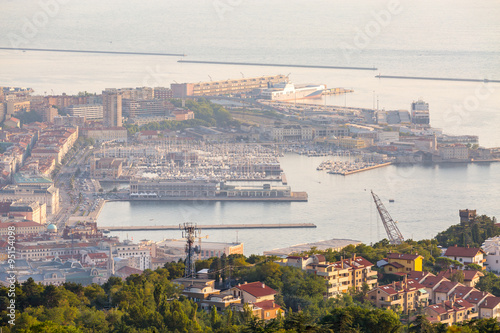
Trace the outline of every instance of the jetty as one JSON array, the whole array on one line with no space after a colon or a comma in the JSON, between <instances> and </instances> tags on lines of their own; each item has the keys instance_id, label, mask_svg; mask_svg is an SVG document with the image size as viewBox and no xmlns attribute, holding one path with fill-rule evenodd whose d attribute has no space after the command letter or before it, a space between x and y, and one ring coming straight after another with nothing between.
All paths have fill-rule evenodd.
<instances>
[{"instance_id":1,"label":"jetty","mask_svg":"<svg viewBox=\"0 0 500 333\"><path fill-rule=\"evenodd\" d=\"M198 225L199 229L223 230L236 229L274 229L297 228L316 228L317 226L312 223L288 223L284 224L229 224L207 225ZM179 225L159 225L155 226L104 226L100 227L100 229L111 232L114 231L142 231L165 230L179 230Z\"/></svg>"}]
</instances>

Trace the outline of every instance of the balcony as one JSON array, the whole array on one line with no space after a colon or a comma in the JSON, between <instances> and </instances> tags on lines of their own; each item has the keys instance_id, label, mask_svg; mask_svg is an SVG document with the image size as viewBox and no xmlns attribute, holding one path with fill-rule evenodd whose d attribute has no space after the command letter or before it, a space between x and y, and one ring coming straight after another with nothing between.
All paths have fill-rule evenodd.
<instances>
[{"instance_id":1,"label":"balcony","mask_svg":"<svg viewBox=\"0 0 500 333\"><path fill-rule=\"evenodd\" d=\"M339 277L338 280L338 282L342 283L347 282L349 282L350 278L349 280L349 277Z\"/></svg>"},{"instance_id":2,"label":"balcony","mask_svg":"<svg viewBox=\"0 0 500 333\"><path fill-rule=\"evenodd\" d=\"M380 305L383 306L388 306L403 305L403 299L397 299L395 300L388 301L386 300L379 300Z\"/></svg>"}]
</instances>

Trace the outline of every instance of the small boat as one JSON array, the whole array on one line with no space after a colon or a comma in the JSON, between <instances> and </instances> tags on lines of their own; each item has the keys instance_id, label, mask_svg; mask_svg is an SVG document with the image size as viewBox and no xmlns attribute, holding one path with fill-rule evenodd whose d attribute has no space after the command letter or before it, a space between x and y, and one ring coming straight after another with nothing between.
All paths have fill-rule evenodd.
<instances>
[{"instance_id":1,"label":"small boat","mask_svg":"<svg viewBox=\"0 0 500 333\"><path fill-rule=\"evenodd\" d=\"M390 204L391 203L394 203L396 201L393 199L389 199Z\"/></svg>"}]
</instances>

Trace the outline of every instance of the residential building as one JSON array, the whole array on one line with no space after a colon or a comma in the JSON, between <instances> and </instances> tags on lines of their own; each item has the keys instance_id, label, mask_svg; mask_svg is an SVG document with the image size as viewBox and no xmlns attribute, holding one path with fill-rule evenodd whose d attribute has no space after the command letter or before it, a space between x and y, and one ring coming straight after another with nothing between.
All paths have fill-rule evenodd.
<instances>
[{"instance_id":1,"label":"residential building","mask_svg":"<svg viewBox=\"0 0 500 333\"><path fill-rule=\"evenodd\" d=\"M18 216L22 216L24 219L42 224L42 225L46 223L46 204L35 201L31 202L26 202L19 200L14 202L10 203L7 211L2 211L3 214Z\"/></svg>"},{"instance_id":2,"label":"residential building","mask_svg":"<svg viewBox=\"0 0 500 333\"><path fill-rule=\"evenodd\" d=\"M172 89L165 87L155 87L153 92L155 100L156 99L170 99L174 97Z\"/></svg>"},{"instance_id":3,"label":"residential building","mask_svg":"<svg viewBox=\"0 0 500 333\"><path fill-rule=\"evenodd\" d=\"M464 265L471 264L476 264L485 269L483 265L486 260L484 257L485 252L480 248L461 247L455 246L447 248L443 256L458 261Z\"/></svg>"},{"instance_id":4,"label":"residential building","mask_svg":"<svg viewBox=\"0 0 500 333\"><path fill-rule=\"evenodd\" d=\"M351 289L361 290L364 284L367 284L370 289L376 285L377 281L377 272L371 269L373 264L361 257L355 255L351 258L342 260L334 263L330 263L326 262L324 256L320 255L316 255L309 257L289 256L285 259L277 261L278 264L285 266L291 266L307 270L307 272L320 276L325 279L326 289L324 296L326 298L334 297L342 293L346 293Z\"/></svg>"},{"instance_id":5,"label":"residential building","mask_svg":"<svg viewBox=\"0 0 500 333\"><path fill-rule=\"evenodd\" d=\"M482 246L483 251L487 254L486 259L486 263L487 270L496 273L500 272L500 236L497 236L486 239Z\"/></svg>"},{"instance_id":6,"label":"residential building","mask_svg":"<svg viewBox=\"0 0 500 333\"><path fill-rule=\"evenodd\" d=\"M103 104L82 104L80 105L71 105L66 108L66 112L70 115L73 116L83 117L87 120L99 119L103 119Z\"/></svg>"},{"instance_id":7,"label":"residential building","mask_svg":"<svg viewBox=\"0 0 500 333\"><path fill-rule=\"evenodd\" d=\"M474 270L462 270L449 268L449 269L440 272L438 275L449 279L451 278L457 274L463 274L463 284L470 287L474 287L479 281L480 277L484 276L485 275L481 272Z\"/></svg>"},{"instance_id":8,"label":"residential building","mask_svg":"<svg viewBox=\"0 0 500 333\"><path fill-rule=\"evenodd\" d=\"M20 121L19 119L14 117L10 117L10 118L4 121L3 126L7 127L8 128L20 128Z\"/></svg>"},{"instance_id":9,"label":"residential building","mask_svg":"<svg viewBox=\"0 0 500 333\"><path fill-rule=\"evenodd\" d=\"M500 316L500 297L496 297L490 296L492 297L487 297L483 303L481 305L479 309L479 317L483 319L495 318L498 320Z\"/></svg>"},{"instance_id":10,"label":"residential building","mask_svg":"<svg viewBox=\"0 0 500 333\"><path fill-rule=\"evenodd\" d=\"M422 255L414 254L387 253L387 259L388 264L384 266L384 272L389 274L400 273L404 273L412 271L422 271L423 261Z\"/></svg>"},{"instance_id":11,"label":"residential building","mask_svg":"<svg viewBox=\"0 0 500 333\"><path fill-rule=\"evenodd\" d=\"M153 98L153 88L149 87L138 87L134 88L121 88L116 90L121 94L123 99L134 99L145 100L149 100Z\"/></svg>"},{"instance_id":12,"label":"residential building","mask_svg":"<svg viewBox=\"0 0 500 333\"><path fill-rule=\"evenodd\" d=\"M448 301L445 301L441 303L432 305L426 308L426 315L428 320L432 323L438 322L450 325L461 322L473 319L478 317L478 313L474 311L474 305L470 303L463 299L457 299L452 300Z\"/></svg>"},{"instance_id":13,"label":"residential building","mask_svg":"<svg viewBox=\"0 0 500 333\"><path fill-rule=\"evenodd\" d=\"M103 123L105 127L122 127L122 94L115 89L107 89L102 92L103 118Z\"/></svg>"},{"instance_id":14,"label":"residential building","mask_svg":"<svg viewBox=\"0 0 500 333\"><path fill-rule=\"evenodd\" d=\"M10 222L8 219L0 222L0 236L5 235L9 235L9 232L12 227L16 227L14 231L16 235L37 235L41 232L46 231L46 225L42 224L32 221L26 221Z\"/></svg>"},{"instance_id":15,"label":"residential building","mask_svg":"<svg viewBox=\"0 0 500 333\"><path fill-rule=\"evenodd\" d=\"M239 284L230 289L230 293L241 298L243 302L248 303L255 303L265 301L274 301L274 297L278 293L273 289L261 282L254 282L250 283Z\"/></svg>"},{"instance_id":16,"label":"residential building","mask_svg":"<svg viewBox=\"0 0 500 333\"><path fill-rule=\"evenodd\" d=\"M390 284L376 287L367 293L366 297L370 302L374 303L377 308L399 310L406 314L413 312L420 307L426 307L428 304L428 299L429 295L422 285L416 281L405 277L404 281L394 282Z\"/></svg>"},{"instance_id":17,"label":"residential building","mask_svg":"<svg viewBox=\"0 0 500 333\"><path fill-rule=\"evenodd\" d=\"M156 256L154 245L152 246L142 246L138 244L132 244L128 242L124 242L126 243L116 245L113 253L119 258L127 259L130 258L129 262L132 266L131 267L142 270L149 269L151 265L151 258Z\"/></svg>"},{"instance_id":18,"label":"residential building","mask_svg":"<svg viewBox=\"0 0 500 333\"><path fill-rule=\"evenodd\" d=\"M0 201L14 201L21 200L27 202L32 202L36 201L41 204L45 204L47 208L47 212L50 214L56 214L59 210L59 189L52 184L48 185L42 184L35 184L31 185L7 185L0 189Z\"/></svg>"},{"instance_id":19,"label":"residential building","mask_svg":"<svg viewBox=\"0 0 500 333\"><path fill-rule=\"evenodd\" d=\"M160 99L149 99L145 100L139 99L125 99L125 97L122 101L122 106L123 116L131 118L141 118L162 117L166 117L170 112L173 107L171 103Z\"/></svg>"},{"instance_id":20,"label":"residential building","mask_svg":"<svg viewBox=\"0 0 500 333\"><path fill-rule=\"evenodd\" d=\"M14 99L16 100L8 100L6 103L6 114L7 116L12 115L15 113L22 111L30 112L31 108L30 107L30 101L28 100L20 100Z\"/></svg>"},{"instance_id":21,"label":"residential building","mask_svg":"<svg viewBox=\"0 0 500 333\"><path fill-rule=\"evenodd\" d=\"M182 121L192 119L196 118L195 117L194 113L190 110L175 110L171 112L173 116L174 114L176 122L177 121Z\"/></svg>"}]
</instances>

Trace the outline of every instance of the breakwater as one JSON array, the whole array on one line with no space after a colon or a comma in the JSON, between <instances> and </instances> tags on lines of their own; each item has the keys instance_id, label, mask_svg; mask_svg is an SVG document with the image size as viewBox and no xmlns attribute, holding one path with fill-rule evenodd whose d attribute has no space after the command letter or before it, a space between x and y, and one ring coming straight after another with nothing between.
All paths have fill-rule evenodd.
<instances>
[{"instance_id":1,"label":"breakwater","mask_svg":"<svg viewBox=\"0 0 500 333\"><path fill-rule=\"evenodd\" d=\"M285 67L306 68L329 69L335 69L358 70L378 70L374 67L354 67L340 66L318 65L312 65L290 64L279 64L261 63L239 62L229 62L211 61L189 60L178 60L179 63L185 63L206 64L229 65L252 66L256 66L279 67Z\"/></svg>"},{"instance_id":2,"label":"breakwater","mask_svg":"<svg viewBox=\"0 0 500 333\"><path fill-rule=\"evenodd\" d=\"M138 52L118 51L110 51L88 50L81 50L59 49L50 49L28 48L2 47L0 47L0 50L10 50L25 51L48 52L53 52L76 53L82 53L105 54L129 55L136 55L159 56L179 56L183 57L186 56L185 54L167 53Z\"/></svg>"},{"instance_id":3,"label":"breakwater","mask_svg":"<svg viewBox=\"0 0 500 333\"><path fill-rule=\"evenodd\" d=\"M453 81L474 82L482 82L489 83L487 82L496 83L500 83L500 80L478 79L456 78L434 77L423 77L405 76L401 76L381 75L376 75L375 77L381 79L379 78L400 79L422 80L428 80L449 81Z\"/></svg>"}]
</instances>

